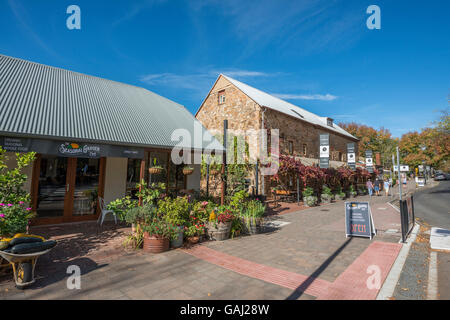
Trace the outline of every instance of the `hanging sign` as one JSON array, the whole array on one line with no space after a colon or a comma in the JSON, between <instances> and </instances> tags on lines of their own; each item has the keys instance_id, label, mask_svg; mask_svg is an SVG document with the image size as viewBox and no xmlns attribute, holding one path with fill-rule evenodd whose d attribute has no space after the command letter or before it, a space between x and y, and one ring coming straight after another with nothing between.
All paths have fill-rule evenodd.
<instances>
[{"instance_id":1,"label":"hanging sign","mask_svg":"<svg viewBox=\"0 0 450 320\"><path fill-rule=\"evenodd\" d=\"M355 144L353 143L348 143L347 146L347 165L353 170L355 170L356 166L356 159L355 148Z\"/></svg>"},{"instance_id":2,"label":"hanging sign","mask_svg":"<svg viewBox=\"0 0 450 320\"><path fill-rule=\"evenodd\" d=\"M320 155L319 163L319 167L322 168L329 168L329 134L320 134L320 142L319 157Z\"/></svg>"},{"instance_id":3,"label":"hanging sign","mask_svg":"<svg viewBox=\"0 0 450 320\"><path fill-rule=\"evenodd\" d=\"M367 150L365 151L366 163L366 169L371 173L373 173L373 160L372 155L373 157L372 150Z\"/></svg>"},{"instance_id":4,"label":"hanging sign","mask_svg":"<svg viewBox=\"0 0 450 320\"><path fill-rule=\"evenodd\" d=\"M372 239L373 235L376 235L376 230L374 224L369 202L345 202L345 215L346 233L346 237L353 236L367 237Z\"/></svg>"}]
</instances>

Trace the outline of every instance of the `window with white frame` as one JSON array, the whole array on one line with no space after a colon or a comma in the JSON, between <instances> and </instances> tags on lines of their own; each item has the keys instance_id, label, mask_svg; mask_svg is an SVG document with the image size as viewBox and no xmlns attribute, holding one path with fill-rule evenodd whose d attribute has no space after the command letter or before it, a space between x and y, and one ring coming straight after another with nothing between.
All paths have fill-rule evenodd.
<instances>
[{"instance_id":1,"label":"window with white frame","mask_svg":"<svg viewBox=\"0 0 450 320\"><path fill-rule=\"evenodd\" d=\"M221 90L220 92L219 90L218 97L218 103L221 104L225 103L225 90Z\"/></svg>"}]
</instances>

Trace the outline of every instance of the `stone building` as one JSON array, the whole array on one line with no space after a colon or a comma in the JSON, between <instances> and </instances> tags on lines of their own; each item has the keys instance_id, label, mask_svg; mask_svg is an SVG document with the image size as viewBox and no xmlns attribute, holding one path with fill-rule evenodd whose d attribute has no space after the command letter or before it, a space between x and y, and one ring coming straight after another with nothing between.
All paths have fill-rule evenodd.
<instances>
[{"instance_id":1,"label":"stone building","mask_svg":"<svg viewBox=\"0 0 450 320\"><path fill-rule=\"evenodd\" d=\"M279 129L279 138L280 152L297 157L306 165L313 165L318 163L319 153L319 134L329 133L330 151L330 167L339 167L346 163L347 143L354 142L357 149L357 139L333 122L332 118L319 116L304 109L231 78L221 73L198 110L195 116L210 132L223 132L223 120L228 119L228 129L237 130L260 129L264 127L268 129ZM270 144L270 136L268 136L264 143ZM264 192L267 192L267 183L265 183ZM256 146L258 151L260 146Z\"/></svg>"}]
</instances>

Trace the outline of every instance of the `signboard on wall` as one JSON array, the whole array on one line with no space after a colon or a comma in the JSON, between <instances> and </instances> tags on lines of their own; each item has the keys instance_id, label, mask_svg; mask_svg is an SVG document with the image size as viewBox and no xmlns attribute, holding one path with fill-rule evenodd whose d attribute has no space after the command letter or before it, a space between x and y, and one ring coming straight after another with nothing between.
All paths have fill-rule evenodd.
<instances>
[{"instance_id":1,"label":"signboard on wall","mask_svg":"<svg viewBox=\"0 0 450 320\"><path fill-rule=\"evenodd\" d=\"M320 138L319 155L319 167L322 168L329 168L329 134L320 134Z\"/></svg>"},{"instance_id":2,"label":"signboard on wall","mask_svg":"<svg viewBox=\"0 0 450 320\"><path fill-rule=\"evenodd\" d=\"M0 144L6 151L13 152L30 152L32 151L43 154L54 155L64 157L94 158L107 157L123 157L128 158L143 159L145 150L142 148L101 144L96 144L81 142L64 142L60 141L26 138L4 137L0 137Z\"/></svg>"},{"instance_id":3,"label":"signboard on wall","mask_svg":"<svg viewBox=\"0 0 450 320\"><path fill-rule=\"evenodd\" d=\"M372 239L373 235L376 235L376 230L373 222L373 218L371 212L369 202L345 202L345 217L346 233L346 237L353 236L367 237Z\"/></svg>"}]
</instances>

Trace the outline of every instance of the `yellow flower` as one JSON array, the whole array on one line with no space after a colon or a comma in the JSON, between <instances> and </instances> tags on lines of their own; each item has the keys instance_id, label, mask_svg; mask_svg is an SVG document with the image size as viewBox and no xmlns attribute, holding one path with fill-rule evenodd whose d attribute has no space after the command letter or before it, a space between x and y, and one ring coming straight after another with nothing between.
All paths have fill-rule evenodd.
<instances>
[{"instance_id":1,"label":"yellow flower","mask_svg":"<svg viewBox=\"0 0 450 320\"><path fill-rule=\"evenodd\" d=\"M214 221L216 219L216 215L214 211L211 211L209 218L209 221Z\"/></svg>"}]
</instances>

